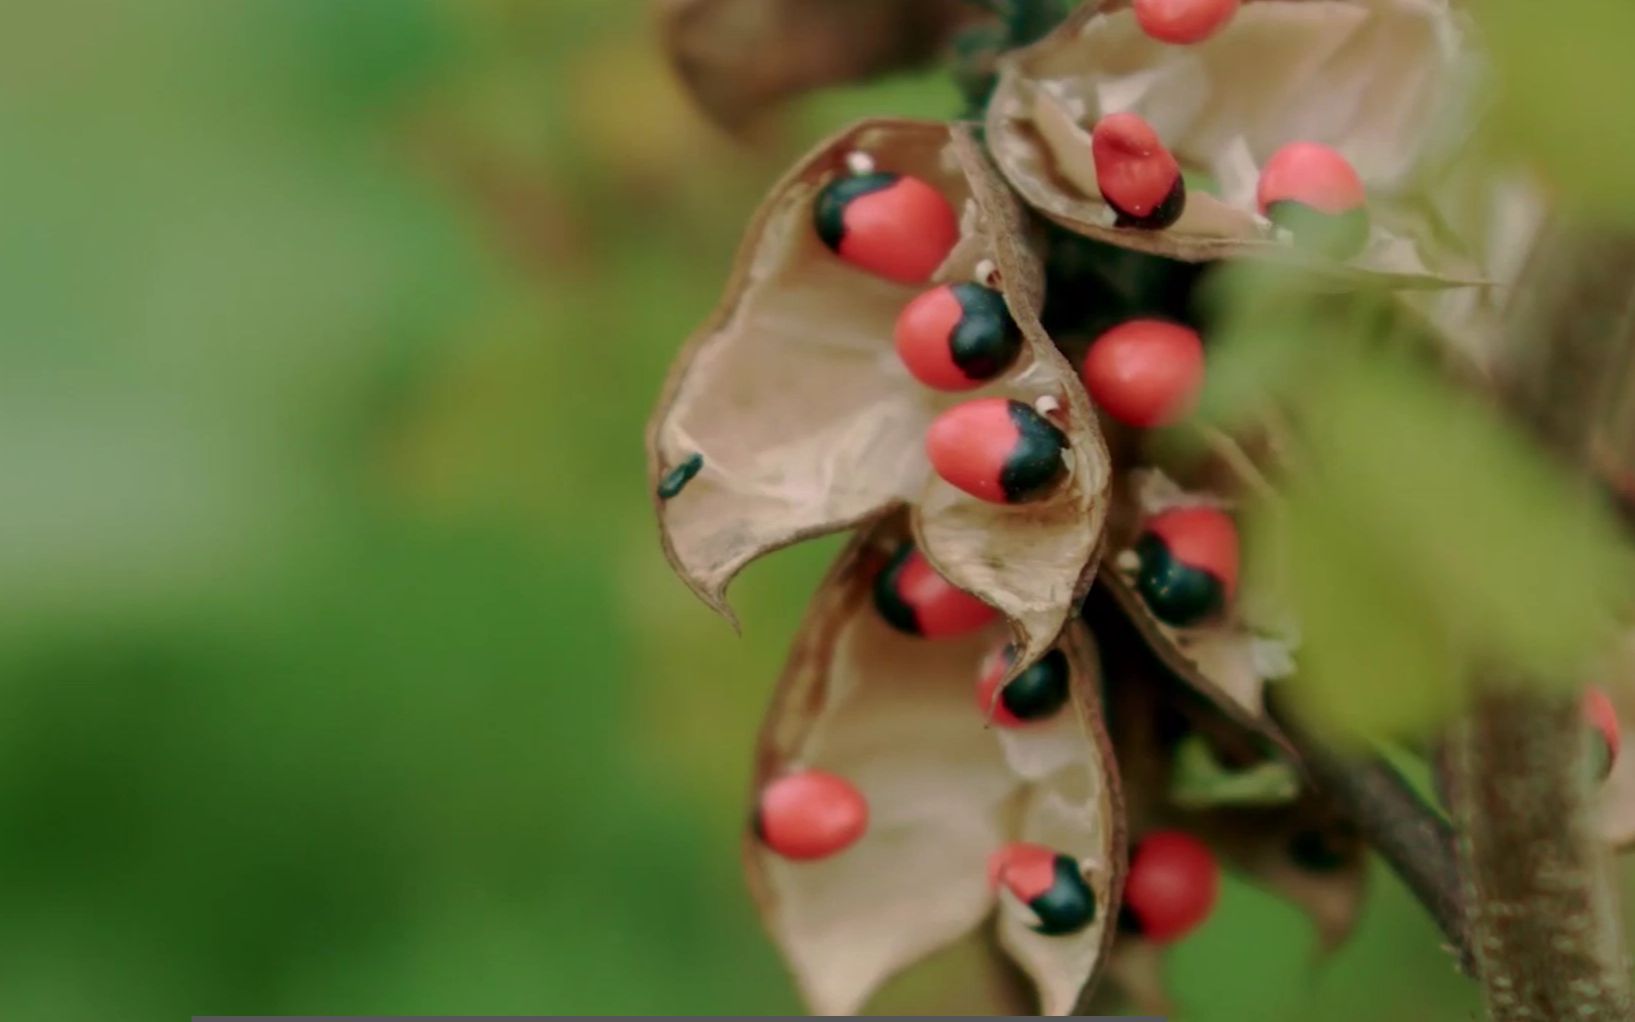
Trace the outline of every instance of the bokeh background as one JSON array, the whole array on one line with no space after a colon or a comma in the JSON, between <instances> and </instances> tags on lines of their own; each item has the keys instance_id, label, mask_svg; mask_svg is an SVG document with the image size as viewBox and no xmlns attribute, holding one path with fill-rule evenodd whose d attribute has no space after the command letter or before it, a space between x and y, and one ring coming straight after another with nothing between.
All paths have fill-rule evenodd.
<instances>
[{"instance_id":1,"label":"bokeh background","mask_svg":"<svg viewBox=\"0 0 1635 1022\"><path fill-rule=\"evenodd\" d=\"M15 12L0 35L0 613L0 1017L12 1019L175 1018L188 1013L743 1013L799 1010L739 882L737 853L752 734L796 619L834 544L814 543L753 568L734 592L746 626L739 639L674 581L657 548L644 477L641 429L670 357L716 297L748 211L785 162L825 132L862 113L948 115L958 98L942 76L912 77L804 100L748 147L721 137L692 111L666 73L640 0L250 0L124 4L74 1ZM1315 968L1314 936L1293 908L1234 882L1212 922L1171 954L1170 974L1188 1020L1411 1020L1467 1017L1475 998L1394 879L1379 870L1356 941ZM938 1009L959 1011L957 987L930 980Z\"/></svg>"}]
</instances>

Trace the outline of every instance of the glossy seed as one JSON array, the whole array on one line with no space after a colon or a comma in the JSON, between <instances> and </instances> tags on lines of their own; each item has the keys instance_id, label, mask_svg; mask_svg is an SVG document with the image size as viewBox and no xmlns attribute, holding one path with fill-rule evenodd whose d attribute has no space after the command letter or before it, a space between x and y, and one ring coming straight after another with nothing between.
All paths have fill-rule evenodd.
<instances>
[{"instance_id":1,"label":"glossy seed","mask_svg":"<svg viewBox=\"0 0 1635 1022\"><path fill-rule=\"evenodd\" d=\"M1257 189L1257 200L1262 213L1292 234L1296 246L1338 259L1349 258L1365 247L1370 227L1364 187L1353 166L1336 150L1316 142L1293 142L1276 151L1263 166Z\"/></svg>"},{"instance_id":2,"label":"glossy seed","mask_svg":"<svg viewBox=\"0 0 1635 1022\"><path fill-rule=\"evenodd\" d=\"M1219 613L1235 594L1239 564L1239 545L1236 527L1230 517L1218 509L1207 507L1186 507L1163 512L1148 519L1135 548L1139 562L1136 586L1152 613L1163 622L1178 627L1192 626Z\"/></svg>"},{"instance_id":3,"label":"glossy seed","mask_svg":"<svg viewBox=\"0 0 1635 1022\"><path fill-rule=\"evenodd\" d=\"M1038 921L1032 928L1043 934L1058 935L1076 932L1093 923L1097 909L1096 897L1074 858L1042 845L1017 842L1005 846L989 857L988 870L989 886L996 890L1002 887L1031 909Z\"/></svg>"},{"instance_id":4,"label":"glossy seed","mask_svg":"<svg viewBox=\"0 0 1635 1022\"><path fill-rule=\"evenodd\" d=\"M1164 42L1183 45L1201 42L1221 30L1238 10L1240 0L1134 0L1133 9L1138 23L1147 35Z\"/></svg>"},{"instance_id":5,"label":"glossy seed","mask_svg":"<svg viewBox=\"0 0 1635 1022\"><path fill-rule=\"evenodd\" d=\"M1160 943L1178 940L1194 930L1208 918L1217 899L1219 886L1219 867L1211 851L1193 836L1177 831L1159 831L1148 834L1133 850L1126 881L1124 923L1142 937Z\"/></svg>"},{"instance_id":6,"label":"glossy seed","mask_svg":"<svg viewBox=\"0 0 1635 1022\"><path fill-rule=\"evenodd\" d=\"M1052 650L999 690L1000 682L1015 663L1016 652L1014 645L1006 644L993 652L984 663L977 686L977 706L984 717L1003 727L1014 728L1053 717L1068 700L1070 680L1066 656L1060 650Z\"/></svg>"},{"instance_id":7,"label":"glossy seed","mask_svg":"<svg viewBox=\"0 0 1635 1022\"><path fill-rule=\"evenodd\" d=\"M1114 420L1143 429L1176 423L1191 411L1203 382L1204 352L1197 332L1185 326L1157 319L1135 319L1107 330L1089 347L1080 375L1092 400Z\"/></svg>"},{"instance_id":8,"label":"glossy seed","mask_svg":"<svg viewBox=\"0 0 1635 1022\"><path fill-rule=\"evenodd\" d=\"M825 771L807 770L775 779L762 790L753 822L756 835L771 851L787 859L803 861L825 858L844 850L864 835L868 822L868 805L861 793L845 779Z\"/></svg>"},{"instance_id":9,"label":"glossy seed","mask_svg":"<svg viewBox=\"0 0 1635 1022\"><path fill-rule=\"evenodd\" d=\"M1164 229L1178 220L1185 206L1185 187L1178 161L1162 143L1151 125L1134 113L1117 113L1101 118L1092 131L1092 152L1099 188L1104 199L1117 215L1116 226L1146 229Z\"/></svg>"},{"instance_id":10,"label":"glossy seed","mask_svg":"<svg viewBox=\"0 0 1635 1022\"><path fill-rule=\"evenodd\" d=\"M1592 687L1585 690L1581 704L1582 716L1593 732L1592 773L1597 780L1605 779L1611 772L1619 754L1621 746L1621 730L1616 709L1603 689Z\"/></svg>"},{"instance_id":11,"label":"glossy seed","mask_svg":"<svg viewBox=\"0 0 1635 1022\"><path fill-rule=\"evenodd\" d=\"M1026 403L1002 398L986 398L970 401L945 411L931 424L926 437L926 452L935 470L945 481L976 497L996 503L1020 503L1046 496L1066 472L1063 457L1068 442L1064 434Z\"/></svg>"},{"instance_id":12,"label":"glossy seed","mask_svg":"<svg viewBox=\"0 0 1635 1022\"><path fill-rule=\"evenodd\" d=\"M1000 292L976 283L960 283L927 290L906 305L896 321L894 336L898 356L913 375L928 387L944 391L960 391L978 387L1003 373L1015 360L1021 348L1021 336Z\"/></svg>"},{"instance_id":13,"label":"glossy seed","mask_svg":"<svg viewBox=\"0 0 1635 1022\"><path fill-rule=\"evenodd\" d=\"M958 217L946 198L932 186L919 178L884 172L839 177L825 186L819 194L813 208L814 227L824 244L844 260L871 273L904 284L924 284L952 250L959 237Z\"/></svg>"},{"instance_id":14,"label":"glossy seed","mask_svg":"<svg viewBox=\"0 0 1635 1022\"><path fill-rule=\"evenodd\" d=\"M955 587L936 572L924 556L910 544L903 544L875 578L873 593L876 609L891 626L904 633L934 639L958 637L980 629L998 618L998 612L975 597Z\"/></svg>"}]
</instances>

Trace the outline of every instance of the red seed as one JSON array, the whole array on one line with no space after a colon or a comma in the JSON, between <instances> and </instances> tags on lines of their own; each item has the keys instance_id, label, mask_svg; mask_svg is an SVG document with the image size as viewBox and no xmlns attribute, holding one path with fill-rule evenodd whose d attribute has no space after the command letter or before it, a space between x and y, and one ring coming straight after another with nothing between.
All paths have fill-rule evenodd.
<instances>
[{"instance_id":1,"label":"red seed","mask_svg":"<svg viewBox=\"0 0 1635 1022\"><path fill-rule=\"evenodd\" d=\"M941 413L928 429L925 449L934 468L945 481L974 496L997 503L1016 503L1043 497L1066 470L1062 456L1067 444L1065 435L1025 403L1003 398L986 398L969 401Z\"/></svg>"},{"instance_id":2,"label":"red seed","mask_svg":"<svg viewBox=\"0 0 1635 1022\"><path fill-rule=\"evenodd\" d=\"M1621 729L1616 709L1604 690L1597 687L1590 687L1583 694L1581 707L1584 720L1598 732L1605 745L1607 755L1605 766L1609 772L1621 749Z\"/></svg>"},{"instance_id":3,"label":"red seed","mask_svg":"<svg viewBox=\"0 0 1635 1022\"><path fill-rule=\"evenodd\" d=\"M1181 325L1154 319L1139 319L1120 324L1102 334L1090 347L1080 373L1090 397L1115 420L1145 429L1166 425L1182 419L1191 411L1203 381L1203 347L1196 331Z\"/></svg>"},{"instance_id":4,"label":"red seed","mask_svg":"<svg viewBox=\"0 0 1635 1022\"><path fill-rule=\"evenodd\" d=\"M991 855L988 861L987 872L990 889L997 890L1002 885L1025 904L1049 891L1055 882L1055 868L1057 853L1049 847L1025 842L1015 842L1006 845Z\"/></svg>"},{"instance_id":5,"label":"red seed","mask_svg":"<svg viewBox=\"0 0 1635 1022\"><path fill-rule=\"evenodd\" d=\"M1217 508L1197 506L1171 509L1152 516L1144 522L1143 531L1154 534L1163 541L1174 559L1190 567L1207 572L1219 581L1228 600L1234 595L1239 573L1239 537L1232 518Z\"/></svg>"},{"instance_id":6,"label":"red seed","mask_svg":"<svg viewBox=\"0 0 1635 1022\"><path fill-rule=\"evenodd\" d=\"M1027 722L1011 713L999 696L1002 681L1013 664L1012 648L1007 644L993 651L984 661L977 685L977 706L983 717L1002 727L1013 728L1024 726Z\"/></svg>"},{"instance_id":7,"label":"red seed","mask_svg":"<svg viewBox=\"0 0 1635 1022\"><path fill-rule=\"evenodd\" d=\"M903 563L896 580L896 592L903 605L912 611L921 636L934 639L958 637L980 629L998 618L999 612L972 595L957 588L937 573L919 550L913 550Z\"/></svg>"},{"instance_id":8,"label":"red seed","mask_svg":"<svg viewBox=\"0 0 1635 1022\"><path fill-rule=\"evenodd\" d=\"M810 860L824 858L845 849L861 837L867 828L868 808L866 800L854 786L836 775L816 770L807 770L774 780L763 789L756 814L756 832L769 849L782 857L795 860Z\"/></svg>"},{"instance_id":9,"label":"red seed","mask_svg":"<svg viewBox=\"0 0 1635 1022\"><path fill-rule=\"evenodd\" d=\"M1126 882L1125 906L1138 922L1142 936L1157 942L1174 941L1192 931L1208 917L1217 899L1219 884L1219 867L1208 848L1190 835L1173 830L1149 833L1134 849Z\"/></svg>"},{"instance_id":10,"label":"red seed","mask_svg":"<svg viewBox=\"0 0 1635 1022\"><path fill-rule=\"evenodd\" d=\"M1263 166L1257 189L1257 201L1262 214L1269 214L1271 205L1280 202L1295 202L1329 215L1341 215L1362 206L1366 199L1364 187L1354 168L1339 152L1325 145L1313 142L1295 142L1284 146L1272 155Z\"/></svg>"},{"instance_id":11,"label":"red seed","mask_svg":"<svg viewBox=\"0 0 1635 1022\"><path fill-rule=\"evenodd\" d=\"M951 251L959 238L958 218L946 198L931 185L916 177L902 176L892 186L854 198L844 210L844 230L838 250L841 257L862 269L903 284L925 284Z\"/></svg>"},{"instance_id":12,"label":"red seed","mask_svg":"<svg viewBox=\"0 0 1635 1022\"><path fill-rule=\"evenodd\" d=\"M1222 29L1239 8L1239 0L1134 0L1134 11L1137 21L1146 34L1161 41L1176 44L1191 44L1203 41Z\"/></svg>"},{"instance_id":13,"label":"red seed","mask_svg":"<svg viewBox=\"0 0 1635 1022\"><path fill-rule=\"evenodd\" d=\"M1110 206L1133 226L1156 229L1168 226L1181 214L1184 195L1180 168L1176 159L1162 143L1154 129L1140 116L1129 112L1106 115L1095 126L1092 133L1092 153L1100 191Z\"/></svg>"},{"instance_id":14,"label":"red seed","mask_svg":"<svg viewBox=\"0 0 1635 1022\"><path fill-rule=\"evenodd\" d=\"M984 381L971 379L953 359L949 339L965 312L950 288L943 286L922 293L905 306L895 324L894 339L898 355L912 375L927 386L944 391L960 391L980 387Z\"/></svg>"}]
</instances>

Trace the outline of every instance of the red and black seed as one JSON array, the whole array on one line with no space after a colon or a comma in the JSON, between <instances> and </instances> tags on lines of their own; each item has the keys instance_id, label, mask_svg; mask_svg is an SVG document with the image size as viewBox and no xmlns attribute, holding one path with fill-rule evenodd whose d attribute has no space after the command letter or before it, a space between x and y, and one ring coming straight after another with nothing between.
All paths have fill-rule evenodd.
<instances>
[{"instance_id":1,"label":"red and black seed","mask_svg":"<svg viewBox=\"0 0 1635 1022\"><path fill-rule=\"evenodd\" d=\"M1191 625L1215 616L1226 605L1222 583L1208 572L1189 565L1174 556L1165 541L1156 534L1146 533L1140 537L1135 547L1140 563L1136 587L1149 608L1161 621L1179 627Z\"/></svg>"},{"instance_id":2,"label":"red and black seed","mask_svg":"<svg viewBox=\"0 0 1635 1022\"><path fill-rule=\"evenodd\" d=\"M997 722L1012 726L1022 723L1035 722L1053 717L1067 702L1070 689L1070 673L1066 656L1062 651L1053 649L1020 673L1000 689L997 704L993 700L993 687L1015 663L1017 653L1015 645L1007 645L989 666L990 674L979 687L979 702L984 713L991 707Z\"/></svg>"},{"instance_id":3,"label":"red and black seed","mask_svg":"<svg viewBox=\"0 0 1635 1022\"><path fill-rule=\"evenodd\" d=\"M1037 932L1048 935L1062 935L1077 932L1092 924L1097 916L1097 900L1077 861L1045 846L1019 842L1007 846L994 854L989 861L990 884L1001 885L1032 911L1038 921L1031 926Z\"/></svg>"},{"instance_id":4,"label":"red and black seed","mask_svg":"<svg viewBox=\"0 0 1635 1022\"><path fill-rule=\"evenodd\" d=\"M923 555L909 542L899 547L885 567L876 575L873 586L873 599L879 615L898 632L930 639L952 638L972 633L997 619L998 612L975 597L954 586L935 571Z\"/></svg>"},{"instance_id":5,"label":"red and black seed","mask_svg":"<svg viewBox=\"0 0 1635 1022\"><path fill-rule=\"evenodd\" d=\"M1008 414L1018 433L1017 443L1001 470L1000 483L1009 502L1024 502L1051 489L1066 470L1062 455L1068 445L1065 434L1026 403L1013 400L1008 405Z\"/></svg>"},{"instance_id":6,"label":"red and black seed","mask_svg":"<svg viewBox=\"0 0 1635 1022\"><path fill-rule=\"evenodd\" d=\"M882 191L896 185L900 178L898 174L887 172L873 172L865 174L842 176L832 181L819 192L813 211L814 227L820 238L829 249L838 253L846 233L845 212L853 201L865 195Z\"/></svg>"}]
</instances>

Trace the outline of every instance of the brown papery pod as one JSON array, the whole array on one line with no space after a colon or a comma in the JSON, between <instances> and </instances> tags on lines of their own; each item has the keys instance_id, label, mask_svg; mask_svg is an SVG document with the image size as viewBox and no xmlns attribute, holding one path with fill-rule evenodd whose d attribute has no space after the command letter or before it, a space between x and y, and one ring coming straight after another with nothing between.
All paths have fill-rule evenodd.
<instances>
[{"instance_id":1,"label":"brown papery pod","mask_svg":"<svg viewBox=\"0 0 1635 1022\"><path fill-rule=\"evenodd\" d=\"M1635 733L1631 733L1630 722L1635 720L1635 632L1624 638L1619 648L1598 670L1592 680L1610 699L1618 716L1620 736L1620 751L1608 776L1598 782L1600 786L1593 803L1596 829L1603 840L1622 852L1635 846Z\"/></svg>"},{"instance_id":2,"label":"brown papery pod","mask_svg":"<svg viewBox=\"0 0 1635 1022\"><path fill-rule=\"evenodd\" d=\"M759 739L754 790L796 769L820 769L848 779L869 802L869 827L856 843L821 861L789 861L772 852L752 833L745 843L751 889L810 1009L821 1014L856 1013L884 980L982 926L998 911L998 941L1034 982L1046 1013L1069 1013L1094 982L1114 929L1122 881L1124 836L1118 780L1100 715L1095 652L1077 623L1061 637L1071 676L1071 701L1053 719L1005 734L988 724L974 696L982 660L1004 636L998 626L959 639L923 640L895 631L877 613L871 595L873 577L907 529L898 515L854 539L820 588L795 644ZM1047 937L1027 929L1014 905L1001 905L987 878L988 857L1010 841L1044 843L1080 861L1098 904L1092 924L1073 934Z\"/></svg>"},{"instance_id":3,"label":"brown papery pod","mask_svg":"<svg viewBox=\"0 0 1635 1022\"><path fill-rule=\"evenodd\" d=\"M753 221L722 303L679 358L649 427L649 467L665 550L677 572L707 603L730 618L724 591L736 572L760 554L815 536L844 529L912 503L919 548L943 576L1008 616L1029 663L1050 646L1093 577L1111 478L1105 446L1076 375L1039 326L1040 270L1017 207L965 130L930 122L874 120L861 123L819 147L779 184ZM961 213L962 238L936 276L937 281L974 279L980 262L990 261L1025 344L1013 367L980 390L956 395L933 392L911 377L895 353L891 335L898 312L924 288L882 280L841 260L824 246L812 226L813 199L854 153L867 154L878 168L921 178L937 187ZM996 506L965 495L934 476L924 451L925 429L939 412L973 396L1004 396L1043 408L1068 438L1066 479L1049 497L1027 504ZM680 490L660 485L691 466Z\"/></svg>"},{"instance_id":4,"label":"brown papery pod","mask_svg":"<svg viewBox=\"0 0 1635 1022\"><path fill-rule=\"evenodd\" d=\"M1028 203L1055 222L1091 238L1180 260L1199 261L1237 256L1280 257L1294 252L1256 208L1256 185L1268 157L1290 141L1313 141L1333 146L1353 164L1366 188L1372 228L1367 246L1343 266L1405 287L1481 280L1480 268L1463 245L1446 237L1450 226L1424 209L1426 186L1443 177L1468 134L1466 58L1455 21L1439 0L1246 0L1231 21L1208 41L1183 47L1147 37L1126 4L1088 2L1041 42L1007 57L988 113L988 140L1004 175ZM1214 182L1208 191L1193 179L1182 218L1168 229L1152 231L1113 227L1114 214L1100 196L1090 146L1090 128L1102 115L1132 111L1148 121L1185 169Z\"/></svg>"},{"instance_id":5,"label":"brown papery pod","mask_svg":"<svg viewBox=\"0 0 1635 1022\"><path fill-rule=\"evenodd\" d=\"M1107 595L1091 609L1105 614L1107 602L1139 633L1162 666L1213 705L1219 713L1268 740L1288 757L1295 753L1266 710L1265 685L1294 671L1292 643L1274 633L1272 626L1287 627L1273 608L1257 605L1252 587L1240 585L1238 596L1219 619L1180 629L1156 618L1136 589L1134 547L1145 518L1174 507L1211 506L1231 511L1234 499L1211 489L1185 490L1158 470L1136 469L1122 475L1108 530L1108 554L1101 568L1099 586Z\"/></svg>"},{"instance_id":6,"label":"brown papery pod","mask_svg":"<svg viewBox=\"0 0 1635 1022\"><path fill-rule=\"evenodd\" d=\"M707 113L726 129L738 129L774 103L810 89L859 80L920 64L931 58L959 26L981 13L965 0L659 0L656 7L664 50L681 79Z\"/></svg>"},{"instance_id":7,"label":"brown papery pod","mask_svg":"<svg viewBox=\"0 0 1635 1022\"><path fill-rule=\"evenodd\" d=\"M1172 829L1188 832L1212 847L1225 867L1301 908L1315 925L1321 951L1335 950L1353 930L1365 894L1366 866L1363 843L1353 824L1310 787L1280 805L1235 805L1196 809L1179 806L1172 796L1177 744L1192 735L1208 742L1220 760L1246 768L1277 752L1268 752L1263 735L1240 724L1185 689L1177 688L1147 648L1126 640L1108 645L1105 658L1109 732L1114 736L1133 840L1151 830Z\"/></svg>"}]
</instances>

